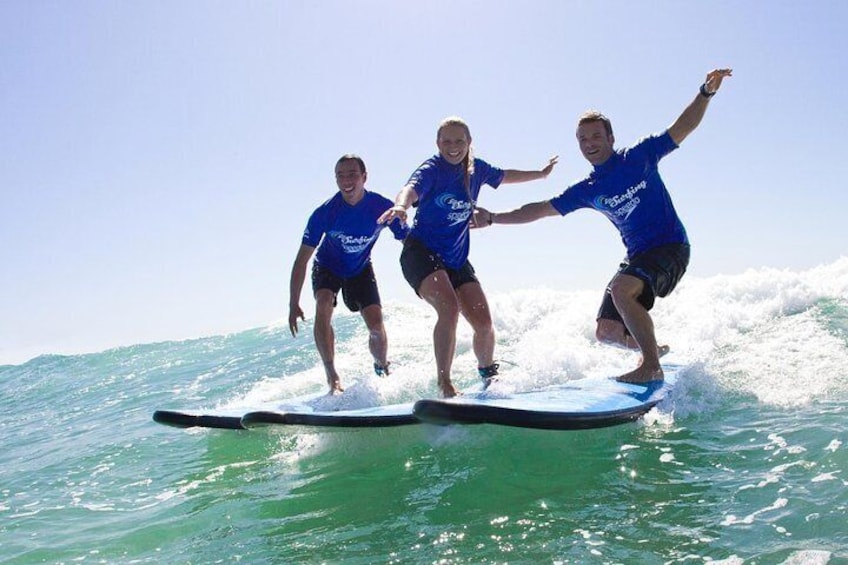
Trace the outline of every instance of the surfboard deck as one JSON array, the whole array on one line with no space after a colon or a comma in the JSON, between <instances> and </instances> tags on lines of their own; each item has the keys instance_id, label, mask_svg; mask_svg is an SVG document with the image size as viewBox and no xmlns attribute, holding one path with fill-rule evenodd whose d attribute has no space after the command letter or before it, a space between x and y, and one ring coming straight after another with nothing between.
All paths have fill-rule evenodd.
<instances>
[{"instance_id":1,"label":"surfboard deck","mask_svg":"<svg viewBox=\"0 0 848 565\"><path fill-rule=\"evenodd\" d=\"M488 390L447 399L426 399L417 401L413 408L414 415L423 422L441 425L458 424L493 424L517 427L558 430L575 430L605 427L631 422L640 418L669 394L677 380L679 369L672 367L665 368L665 379L642 385L620 383L610 378L586 378L532 392L500 393L496 384Z\"/></svg>"}]
</instances>

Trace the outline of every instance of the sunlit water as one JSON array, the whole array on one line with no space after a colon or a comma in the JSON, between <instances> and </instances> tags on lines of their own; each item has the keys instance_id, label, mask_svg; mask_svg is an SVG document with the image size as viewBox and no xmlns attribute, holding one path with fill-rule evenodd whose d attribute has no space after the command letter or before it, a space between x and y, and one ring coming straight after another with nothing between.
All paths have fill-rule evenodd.
<instances>
[{"instance_id":1,"label":"sunlit water","mask_svg":"<svg viewBox=\"0 0 848 565\"><path fill-rule=\"evenodd\" d=\"M295 340L280 326L196 340L132 346L89 355L43 356L21 365L0 367L2 393L0 469L0 563L757 563L848 563L848 258L832 264L804 272L761 270L706 279L688 277L672 297L660 301L654 313L659 338L673 347L666 360L685 367L672 397L637 423L589 431L544 431L485 425L441 428L429 425L338 431L299 428L244 431L182 430L153 423L150 416L158 408L245 407L322 389L325 383L308 330ZM527 289L492 297L504 386L523 391L586 376L615 374L633 367L636 355L596 344L591 337L598 293ZM423 302L385 305L394 373L387 379L372 378L363 323L341 309L337 316L338 366L351 396L394 404L436 394L430 339L433 315ZM469 328L461 322L454 382L463 388L476 382Z\"/></svg>"}]
</instances>

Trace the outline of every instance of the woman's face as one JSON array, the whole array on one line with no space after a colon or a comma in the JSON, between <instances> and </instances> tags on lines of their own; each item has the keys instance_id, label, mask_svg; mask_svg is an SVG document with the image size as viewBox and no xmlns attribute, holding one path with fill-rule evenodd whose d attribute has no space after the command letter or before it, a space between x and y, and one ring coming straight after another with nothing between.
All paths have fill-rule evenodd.
<instances>
[{"instance_id":1,"label":"woman's face","mask_svg":"<svg viewBox=\"0 0 848 565\"><path fill-rule=\"evenodd\" d=\"M437 146L441 155L450 163L455 165L461 163L466 157L471 140L464 127L460 125L447 125L440 129L437 138Z\"/></svg>"}]
</instances>

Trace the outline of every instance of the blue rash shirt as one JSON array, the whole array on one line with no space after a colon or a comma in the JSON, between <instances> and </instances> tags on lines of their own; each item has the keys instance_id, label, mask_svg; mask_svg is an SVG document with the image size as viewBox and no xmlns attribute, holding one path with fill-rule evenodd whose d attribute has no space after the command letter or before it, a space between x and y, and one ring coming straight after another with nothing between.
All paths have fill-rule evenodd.
<instances>
[{"instance_id":1,"label":"blue rash shirt","mask_svg":"<svg viewBox=\"0 0 848 565\"><path fill-rule=\"evenodd\" d=\"M651 248L672 243L689 243L686 231L674 208L671 198L659 174L658 167L659 160L678 147L666 130L664 134L645 137L632 147L614 152L607 161L594 167L593 171L587 178L572 185L550 202L559 213L564 215L581 208L592 208L604 214L617 228L630 258Z\"/></svg>"},{"instance_id":2,"label":"blue rash shirt","mask_svg":"<svg viewBox=\"0 0 848 565\"><path fill-rule=\"evenodd\" d=\"M410 235L422 241L428 249L439 255L448 268L460 269L467 260L470 248L469 222L483 183L496 188L502 183L505 174L503 170L493 166L480 159L474 159L474 170L468 191L465 186L465 168L463 164L452 165L440 155L436 155L423 163L411 176L407 184L414 189L418 197L418 205Z\"/></svg>"},{"instance_id":3,"label":"blue rash shirt","mask_svg":"<svg viewBox=\"0 0 848 565\"><path fill-rule=\"evenodd\" d=\"M312 247L318 247L315 263L327 269L340 278L350 278L360 273L370 262L372 249L381 231L386 225L377 223L377 219L387 210L393 206L393 202L381 195L366 190L363 198L355 205L347 204L340 191L316 209L309 218L302 240L303 244ZM410 229L396 218L389 226L396 239L403 240Z\"/></svg>"}]
</instances>

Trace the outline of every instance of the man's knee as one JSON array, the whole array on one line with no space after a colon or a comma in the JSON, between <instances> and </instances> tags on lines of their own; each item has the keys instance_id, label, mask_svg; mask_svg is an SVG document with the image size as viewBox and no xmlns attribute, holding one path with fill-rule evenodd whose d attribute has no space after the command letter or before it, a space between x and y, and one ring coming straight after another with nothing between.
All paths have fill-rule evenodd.
<instances>
[{"instance_id":1,"label":"man's knee","mask_svg":"<svg viewBox=\"0 0 848 565\"><path fill-rule=\"evenodd\" d=\"M626 338L624 324L618 321L600 318L597 322L595 337L599 342L609 344L623 344Z\"/></svg>"},{"instance_id":2,"label":"man's knee","mask_svg":"<svg viewBox=\"0 0 848 565\"><path fill-rule=\"evenodd\" d=\"M636 300L643 292L645 283L639 278L629 275L622 274L616 277L609 286L609 291L614 303L619 303L623 300Z\"/></svg>"},{"instance_id":3,"label":"man's knee","mask_svg":"<svg viewBox=\"0 0 848 565\"><path fill-rule=\"evenodd\" d=\"M331 310L334 308L336 295L328 289L319 289L315 294L316 308L318 309Z\"/></svg>"}]
</instances>

